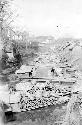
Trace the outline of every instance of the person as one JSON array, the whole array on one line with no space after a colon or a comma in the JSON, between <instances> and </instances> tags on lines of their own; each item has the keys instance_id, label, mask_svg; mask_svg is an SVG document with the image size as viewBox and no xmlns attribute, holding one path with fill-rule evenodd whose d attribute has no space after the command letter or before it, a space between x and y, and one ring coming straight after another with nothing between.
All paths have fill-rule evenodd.
<instances>
[{"instance_id":1,"label":"person","mask_svg":"<svg viewBox=\"0 0 82 125\"><path fill-rule=\"evenodd\" d=\"M56 70L52 67L51 72L53 77L54 75L58 76Z\"/></svg>"},{"instance_id":2,"label":"person","mask_svg":"<svg viewBox=\"0 0 82 125\"><path fill-rule=\"evenodd\" d=\"M32 77L33 70L32 69L29 73L29 77Z\"/></svg>"},{"instance_id":3,"label":"person","mask_svg":"<svg viewBox=\"0 0 82 125\"><path fill-rule=\"evenodd\" d=\"M51 72L53 76L55 72L55 69L52 67Z\"/></svg>"}]
</instances>

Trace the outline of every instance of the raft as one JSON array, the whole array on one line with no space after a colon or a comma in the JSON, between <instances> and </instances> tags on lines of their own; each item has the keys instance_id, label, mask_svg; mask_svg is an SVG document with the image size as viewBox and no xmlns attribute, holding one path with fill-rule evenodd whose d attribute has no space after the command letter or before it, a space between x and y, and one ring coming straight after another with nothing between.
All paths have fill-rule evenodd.
<instances>
[{"instance_id":1,"label":"raft","mask_svg":"<svg viewBox=\"0 0 82 125\"><path fill-rule=\"evenodd\" d=\"M62 80L62 79L58 80L60 81L59 83L58 81L57 83L58 79L55 83L53 79L23 79L22 81L14 85L12 84L9 86L8 87L7 93L5 90L5 96L1 98L4 103L5 104L9 107L6 109L5 108L5 112L11 111L14 112L20 112L24 111L35 110L37 108L39 108L47 106L61 104L69 101L69 100L71 96L71 91L72 87L68 83L69 82L71 81L72 84L74 84L74 80L72 80L68 79L70 80L63 79L65 80L63 81ZM61 83L61 82L61 80L63 84L63 82L68 84L69 85L65 85L61 86L60 82ZM4 91L3 94L4 95Z\"/></svg>"}]
</instances>

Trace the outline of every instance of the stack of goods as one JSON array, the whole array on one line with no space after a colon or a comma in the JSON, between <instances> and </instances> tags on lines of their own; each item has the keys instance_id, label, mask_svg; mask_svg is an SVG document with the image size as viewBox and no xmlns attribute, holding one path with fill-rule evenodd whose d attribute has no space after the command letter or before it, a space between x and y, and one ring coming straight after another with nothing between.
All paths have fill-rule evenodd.
<instances>
[{"instance_id":1,"label":"stack of goods","mask_svg":"<svg viewBox=\"0 0 82 125\"><path fill-rule=\"evenodd\" d=\"M43 82L44 83L36 82L36 80L33 84L32 80L30 81L24 81L20 83L16 84L15 88L14 95L17 95L18 96L18 100L16 101L18 106L18 109L20 109L20 111L24 111L34 109L41 107L52 105L56 105L57 103L61 103L69 100L70 99L71 87L67 87L67 86L62 87L58 84L55 84L49 81ZM13 110L14 102L13 105L11 99L10 98L10 103ZM11 92L10 97L13 95L13 92ZM16 96L15 101L17 98ZM16 94L17 93L19 94Z\"/></svg>"}]
</instances>

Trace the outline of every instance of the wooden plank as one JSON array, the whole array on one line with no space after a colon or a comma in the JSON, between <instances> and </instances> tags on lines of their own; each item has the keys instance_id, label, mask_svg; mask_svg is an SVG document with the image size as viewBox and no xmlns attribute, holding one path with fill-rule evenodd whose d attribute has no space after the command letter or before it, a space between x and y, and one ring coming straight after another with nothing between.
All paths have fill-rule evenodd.
<instances>
[{"instance_id":1,"label":"wooden plank","mask_svg":"<svg viewBox=\"0 0 82 125\"><path fill-rule=\"evenodd\" d=\"M76 81L76 79L75 78L71 78L57 77L52 78L50 77L51 78L47 77L38 77L40 78L36 77L31 77L23 76L19 76L19 79L29 79L30 80L35 79L37 81L44 81L49 80L53 82L57 82L64 83L62 82L71 83L75 83Z\"/></svg>"},{"instance_id":2,"label":"wooden plank","mask_svg":"<svg viewBox=\"0 0 82 125\"><path fill-rule=\"evenodd\" d=\"M63 81L75 81L76 79L75 78L71 78L59 77L53 77L55 78L49 77L51 78L47 77L27 77L27 75L22 75L18 76L19 78L24 79L41 79L50 80L54 80L58 81L56 80L60 81L58 80Z\"/></svg>"}]
</instances>

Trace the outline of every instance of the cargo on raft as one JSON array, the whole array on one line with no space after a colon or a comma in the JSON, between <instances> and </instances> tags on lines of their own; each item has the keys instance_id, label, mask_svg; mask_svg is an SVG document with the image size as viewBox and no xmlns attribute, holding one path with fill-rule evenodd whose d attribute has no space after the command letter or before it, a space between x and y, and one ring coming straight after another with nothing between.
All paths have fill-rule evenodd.
<instances>
[{"instance_id":1,"label":"cargo on raft","mask_svg":"<svg viewBox=\"0 0 82 125\"><path fill-rule=\"evenodd\" d=\"M61 78L54 79L44 78L29 78L27 79L22 79L22 81L18 83L13 85L14 84L8 85L2 85L1 88L2 86L0 93L1 98L0 96L0 98L3 103L3 104L7 105L7 108L3 111L7 112L10 111L14 112L18 112L27 111L42 107L52 105L61 104L65 102L68 102L71 96L71 90L72 88L70 84L67 83L71 82L69 83L73 84L77 81L71 78L67 79ZM62 83L66 83L69 85L63 84L62 84L62 88L61 86L61 82Z\"/></svg>"}]
</instances>

